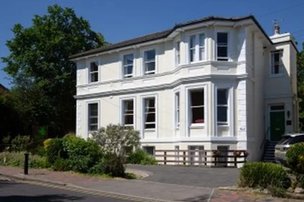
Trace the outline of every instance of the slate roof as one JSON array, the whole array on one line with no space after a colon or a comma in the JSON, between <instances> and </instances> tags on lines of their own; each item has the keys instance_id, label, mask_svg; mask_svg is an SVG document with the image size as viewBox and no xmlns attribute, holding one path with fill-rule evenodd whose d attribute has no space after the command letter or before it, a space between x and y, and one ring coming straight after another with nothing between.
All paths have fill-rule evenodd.
<instances>
[{"instance_id":1,"label":"slate roof","mask_svg":"<svg viewBox=\"0 0 304 202\"><path fill-rule=\"evenodd\" d=\"M210 21L221 21L236 22L249 19L252 19L256 24L269 41L271 43L272 43L268 36L260 25L257 21L254 16L250 15L249 16L233 18L227 18L221 17L211 16L196 20L189 21L184 23L176 24L173 28L163 31L154 33L139 37L124 41L106 46L90 50L75 54L70 56L70 59L74 59L95 54L112 50L120 48L138 44L147 42L155 40L162 39L167 37L173 32L177 29L180 28L205 22Z\"/></svg>"}]
</instances>

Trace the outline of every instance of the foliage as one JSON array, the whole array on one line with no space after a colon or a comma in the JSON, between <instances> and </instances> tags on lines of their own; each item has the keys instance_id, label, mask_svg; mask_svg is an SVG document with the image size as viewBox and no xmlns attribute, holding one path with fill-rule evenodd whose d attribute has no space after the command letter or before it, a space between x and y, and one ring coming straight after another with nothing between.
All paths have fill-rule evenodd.
<instances>
[{"instance_id":1,"label":"foliage","mask_svg":"<svg viewBox=\"0 0 304 202\"><path fill-rule=\"evenodd\" d=\"M75 101L72 95L75 95L76 73L76 68L74 63L69 60L69 56L77 53L101 46L105 43L102 35L91 30L89 23L81 17L77 17L73 9L69 8L62 8L58 5L48 6L48 13L41 16L35 15L32 21L31 27L25 28L20 24L16 24L12 30L14 35L12 39L7 41L6 45L11 53L7 57L3 57L2 60L6 65L4 69L13 79L14 86L11 93L14 100L15 108L21 116L21 120L26 120L23 124L29 135L39 134L41 130L41 125L50 134L62 135L69 131L74 129L75 121Z\"/></svg>"},{"instance_id":2,"label":"foliage","mask_svg":"<svg viewBox=\"0 0 304 202\"><path fill-rule=\"evenodd\" d=\"M287 189L291 184L291 182L286 172L281 165L276 164L272 163L256 162L252 162L254 163L247 163L241 168L239 185L242 187L263 188L272 188L274 187L283 189ZM276 191L278 190L274 190L272 191Z\"/></svg>"},{"instance_id":3,"label":"foliage","mask_svg":"<svg viewBox=\"0 0 304 202\"><path fill-rule=\"evenodd\" d=\"M304 143L298 143L293 145L288 149L288 150L286 154L287 162L288 167L289 167L293 170L300 173L304 173Z\"/></svg>"},{"instance_id":4,"label":"foliage","mask_svg":"<svg viewBox=\"0 0 304 202\"><path fill-rule=\"evenodd\" d=\"M100 148L96 143L91 140L87 141L74 135L69 135L62 138L57 138L45 141L45 145L48 163L52 165L55 170L71 170L84 173L88 172L91 167L92 167L101 159L102 155Z\"/></svg>"},{"instance_id":5,"label":"foliage","mask_svg":"<svg viewBox=\"0 0 304 202\"><path fill-rule=\"evenodd\" d=\"M299 119L300 131L303 131L304 129L304 49L302 49L302 50L297 56L297 93L299 100ZM303 46L304 48L304 44L303 42Z\"/></svg>"},{"instance_id":6,"label":"foliage","mask_svg":"<svg viewBox=\"0 0 304 202\"><path fill-rule=\"evenodd\" d=\"M150 165L156 165L157 163L157 162L154 157L150 155L141 149L139 149L129 155L127 159L127 163L135 164Z\"/></svg>"},{"instance_id":7,"label":"foliage","mask_svg":"<svg viewBox=\"0 0 304 202\"><path fill-rule=\"evenodd\" d=\"M16 136L13 140L12 138L11 144L11 147L12 151L16 151L19 152L23 151L27 151L30 141L30 137L28 136L21 136L20 135Z\"/></svg>"},{"instance_id":8,"label":"foliage","mask_svg":"<svg viewBox=\"0 0 304 202\"><path fill-rule=\"evenodd\" d=\"M115 155L120 157L120 158L124 157L126 152L126 148L137 148L139 145L139 132L130 127L126 127L119 125L115 125L109 124L106 128L102 127L98 131L93 133L91 139L95 141L96 143L100 145L103 150L104 153L109 154L115 154Z\"/></svg>"},{"instance_id":9,"label":"foliage","mask_svg":"<svg viewBox=\"0 0 304 202\"><path fill-rule=\"evenodd\" d=\"M297 178L298 185L303 189L304 189L304 175L299 175Z\"/></svg>"},{"instance_id":10,"label":"foliage","mask_svg":"<svg viewBox=\"0 0 304 202\"><path fill-rule=\"evenodd\" d=\"M103 163L104 173L110 175L114 177L124 177L125 175L125 171L124 164L123 166L124 161L123 157L119 156L115 154L107 154L103 159Z\"/></svg>"},{"instance_id":11,"label":"foliage","mask_svg":"<svg viewBox=\"0 0 304 202\"><path fill-rule=\"evenodd\" d=\"M4 152L0 153L0 165L9 166L21 167L24 166L24 153L20 152ZM45 168L49 167L49 164L47 162L45 157L42 157L38 155L34 155L30 154L29 157L29 166L32 168Z\"/></svg>"}]
</instances>

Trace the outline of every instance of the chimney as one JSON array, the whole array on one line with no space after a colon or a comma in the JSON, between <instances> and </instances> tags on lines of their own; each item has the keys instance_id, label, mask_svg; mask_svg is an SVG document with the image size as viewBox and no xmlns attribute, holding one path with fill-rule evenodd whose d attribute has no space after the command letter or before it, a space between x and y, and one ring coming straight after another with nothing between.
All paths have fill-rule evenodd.
<instances>
[{"instance_id":1,"label":"chimney","mask_svg":"<svg viewBox=\"0 0 304 202\"><path fill-rule=\"evenodd\" d=\"M276 20L274 20L274 35L279 35L280 33L280 26L278 21Z\"/></svg>"}]
</instances>

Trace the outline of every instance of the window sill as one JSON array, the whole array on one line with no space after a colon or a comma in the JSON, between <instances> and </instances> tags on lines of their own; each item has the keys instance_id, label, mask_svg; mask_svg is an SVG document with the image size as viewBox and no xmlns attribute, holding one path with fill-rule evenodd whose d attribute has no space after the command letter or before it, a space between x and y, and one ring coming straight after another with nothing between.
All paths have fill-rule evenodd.
<instances>
[{"instance_id":1,"label":"window sill","mask_svg":"<svg viewBox=\"0 0 304 202\"><path fill-rule=\"evenodd\" d=\"M278 73L280 74L270 74L269 77L272 78L277 78L282 77L285 75L282 73Z\"/></svg>"},{"instance_id":2,"label":"window sill","mask_svg":"<svg viewBox=\"0 0 304 202\"><path fill-rule=\"evenodd\" d=\"M189 128L192 129L201 129L205 128L205 124L203 123L199 123L201 124L191 124Z\"/></svg>"},{"instance_id":3,"label":"window sill","mask_svg":"<svg viewBox=\"0 0 304 202\"><path fill-rule=\"evenodd\" d=\"M155 129L144 129L144 132L155 132L157 130Z\"/></svg>"}]
</instances>

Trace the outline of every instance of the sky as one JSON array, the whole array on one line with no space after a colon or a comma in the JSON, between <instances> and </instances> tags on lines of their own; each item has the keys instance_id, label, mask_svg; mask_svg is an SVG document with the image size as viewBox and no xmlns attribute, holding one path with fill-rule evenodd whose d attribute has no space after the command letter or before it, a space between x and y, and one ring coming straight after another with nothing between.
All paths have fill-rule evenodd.
<instances>
[{"instance_id":1,"label":"sky","mask_svg":"<svg viewBox=\"0 0 304 202\"><path fill-rule=\"evenodd\" d=\"M237 17L250 15L254 15L268 35L273 35L273 23L275 19L279 22L283 33L288 32L292 33L298 43L298 49L302 51L302 44L304 40L304 0L0 0L0 57L5 57L9 55L9 51L6 46L6 41L13 38L13 34L11 30L16 23L19 23L25 27L31 27L34 15L43 15L47 13L47 7L51 5L57 4L63 7L68 7L74 9L75 13L80 16L89 21L93 31L100 32L104 36L107 42L114 43L151 33L165 30L172 27L176 24L209 16L232 17ZM6 65L0 61L0 83L9 88L12 87L11 80L7 74L2 70Z\"/></svg>"}]
</instances>

